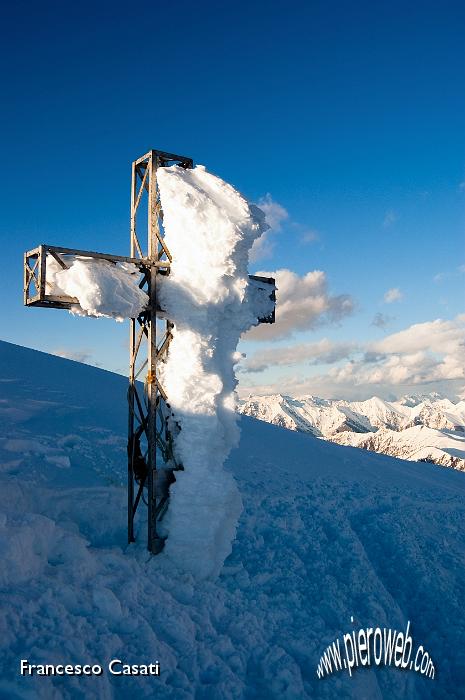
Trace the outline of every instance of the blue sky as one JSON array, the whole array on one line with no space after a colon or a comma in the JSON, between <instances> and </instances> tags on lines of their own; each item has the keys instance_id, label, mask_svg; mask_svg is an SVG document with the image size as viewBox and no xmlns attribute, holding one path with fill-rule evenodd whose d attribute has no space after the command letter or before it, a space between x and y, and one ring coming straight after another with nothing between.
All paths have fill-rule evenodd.
<instances>
[{"instance_id":1,"label":"blue sky","mask_svg":"<svg viewBox=\"0 0 465 700\"><path fill-rule=\"evenodd\" d=\"M335 322L322 313L306 329L290 328L279 340L246 339L241 348L259 365L262 352L268 353L266 370L240 373L243 391L256 389L359 397L438 388L455 395L465 383L462 367L465 264L465 91L463 87L465 12L463 3L238 2L227 5L212 2L132 5L116 2L44 3L16 3L4 10L2 46L3 84L0 236L6 265L2 282L2 339L51 352L59 352L124 373L128 329L111 321L73 318L65 312L22 308L22 252L41 242L127 254L128 246L130 162L152 147L187 154L239 188L251 200L268 202L269 211L280 212L277 229L268 236L264 258L254 262L256 270L288 269L302 277L313 269L325 272L325 300L348 294L352 307ZM341 355L337 362L319 362L314 345L324 339ZM294 346L303 348L284 366L270 361L270 350ZM383 295L394 288L394 300L387 304ZM379 381L369 370L376 365ZM440 318L444 325L427 325Z\"/></svg>"}]
</instances>

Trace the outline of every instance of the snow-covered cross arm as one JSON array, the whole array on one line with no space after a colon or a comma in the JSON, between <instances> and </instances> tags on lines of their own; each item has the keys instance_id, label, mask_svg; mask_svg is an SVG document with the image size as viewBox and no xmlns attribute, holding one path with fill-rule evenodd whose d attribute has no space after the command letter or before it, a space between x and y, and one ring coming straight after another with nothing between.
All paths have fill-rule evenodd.
<instances>
[{"instance_id":1,"label":"snow-covered cross arm","mask_svg":"<svg viewBox=\"0 0 465 700\"><path fill-rule=\"evenodd\" d=\"M139 287L140 277L153 265L166 274L169 270L171 263L164 261L151 262L149 258L135 258L42 244L24 254L24 305L29 306L64 309L71 311L75 315L113 318L118 321L137 317L146 310L148 303L148 293ZM275 323L275 280L272 278L248 274L249 283L256 305L259 323ZM157 310L162 316L164 311L157 302Z\"/></svg>"},{"instance_id":2,"label":"snow-covered cross arm","mask_svg":"<svg viewBox=\"0 0 465 700\"><path fill-rule=\"evenodd\" d=\"M131 194L131 249L129 257L44 245L24 254L24 301L26 305L66 309L77 315L111 317L120 321L130 318L128 478L128 540L133 542L142 521L135 519L141 501L148 504L147 526L149 551L159 553L166 546L165 553L183 569L205 577L217 573L229 551L242 505L233 477L223 469L224 460L238 440L234 366L238 359L237 344L242 333L258 323L274 323L275 311L275 279L248 274L249 253L254 241L267 228L262 211L247 202L234 188L187 158L159 151L150 151L133 163ZM136 218L142 198L147 197L148 219L142 228ZM141 228L145 229L147 245L142 244Z\"/></svg>"}]
</instances>

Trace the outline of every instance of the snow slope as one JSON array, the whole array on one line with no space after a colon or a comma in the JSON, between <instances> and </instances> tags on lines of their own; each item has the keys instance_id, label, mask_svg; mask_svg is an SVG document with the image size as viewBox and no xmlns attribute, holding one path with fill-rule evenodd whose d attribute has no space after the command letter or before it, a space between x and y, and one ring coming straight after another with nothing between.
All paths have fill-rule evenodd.
<instances>
[{"instance_id":1,"label":"snow slope","mask_svg":"<svg viewBox=\"0 0 465 700\"><path fill-rule=\"evenodd\" d=\"M399 432L394 431L387 428L381 428L377 431L363 434L347 432L340 433L329 438L333 442L374 451L400 458L418 461L427 461L465 471L465 434L456 432L445 432L429 428L423 425L414 425Z\"/></svg>"},{"instance_id":2,"label":"snow slope","mask_svg":"<svg viewBox=\"0 0 465 700\"><path fill-rule=\"evenodd\" d=\"M283 395L251 396L239 403L239 412L290 429L308 433L345 445L355 446L410 460L428 460L440 465L461 469L465 468L464 460L465 416L465 401L454 403L435 394L424 396L407 396L396 402L389 402L376 397L360 402L349 402L341 400L327 400L309 395L295 398Z\"/></svg>"},{"instance_id":3,"label":"snow slope","mask_svg":"<svg viewBox=\"0 0 465 700\"><path fill-rule=\"evenodd\" d=\"M118 375L0 342L0 489L1 573L0 698L16 699L107 698L239 699L284 698L462 698L465 685L465 624L463 605L465 591L464 474L427 464L403 461L318 440L243 416L241 443L226 462L238 485L244 505L232 551L217 579L199 581L177 569L165 553L149 558L142 538L129 548L125 543L126 507L125 481L126 381ZM410 619L414 644L423 644L436 664L435 680L392 668L360 669L350 678L343 672L319 681L315 667L326 646L350 628L351 614L359 625L378 625L402 629ZM160 662L161 677L19 677L19 660L26 657L32 663L102 663L116 657L132 663Z\"/></svg>"},{"instance_id":4,"label":"snow slope","mask_svg":"<svg viewBox=\"0 0 465 700\"><path fill-rule=\"evenodd\" d=\"M251 396L239 402L238 410L243 414L293 430L310 433L317 436L329 436L344 430L352 429L356 432L369 432L374 428L367 417L355 414L345 402L337 402L312 396L306 396L294 398L279 394L265 396Z\"/></svg>"}]
</instances>

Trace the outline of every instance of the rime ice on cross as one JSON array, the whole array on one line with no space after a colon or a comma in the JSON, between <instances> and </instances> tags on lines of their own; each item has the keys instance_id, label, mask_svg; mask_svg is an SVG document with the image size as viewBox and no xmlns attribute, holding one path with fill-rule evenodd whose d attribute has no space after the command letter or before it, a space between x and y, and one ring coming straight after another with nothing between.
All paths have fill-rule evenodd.
<instances>
[{"instance_id":1,"label":"rime ice on cross","mask_svg":"<svg viewBox=\"0 0 465 700\"><path fill-rule=\"evenodd\" d=\"M172 257L164 240L163 219L156 173L158 168L176 165L186 169L194 167L192 159L153 149L132 163L130 245L130 257L43 245L24 254L24 305L70 309L79 303L77 299L69 296L47 292L47 268L51 262L66 271L77 257L107 261L112 264L129 263L136 265L142 275L138 286L148 294L148 306L138 317L130 319L130 344L128 406L129 410L128 433L128 542L134 542L134 523L137 510L141 501L148 505L148 550L154 554L161 552L165 539L158 534L157 526L169 505L169 485L175 480L174 472L183 468L174 457L172 431L176 424L169 407L169 399L159 380L156 366L166 355L172 338L173 323L164 318L164 328L157 343L157 312L161 311L157 303L157 275L169 275ZM141 240L140 231L137 227L137 213L145 198L148 207L146 242ZM250 276L265 294L274 298L274 279ZM274 313L258 321L266 323L274 322ZM157 447L162 457L162 463L157 466ZM139 379L145 379L143 391Z\"/></svg>"}]
</instances>

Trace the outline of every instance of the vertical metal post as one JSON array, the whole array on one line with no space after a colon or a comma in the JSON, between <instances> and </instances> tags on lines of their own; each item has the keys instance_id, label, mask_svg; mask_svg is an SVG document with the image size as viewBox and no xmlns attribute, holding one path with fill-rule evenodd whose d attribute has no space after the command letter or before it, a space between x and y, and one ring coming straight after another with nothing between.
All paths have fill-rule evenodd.
<instances>
[{"instance_id":1,"label":"vertical metal post","mask_svg":"<svg viewBox=\"0 0 465 700\"><path fill-rule=\"evenodd\" d=\"M30 275L28 261L28 256L26 252L24 255L23 278L23 302L26 306L28 299L28 293L29 289Z\"/></svg>"},{"instance_id":2,"label":"vertical metal post","mask_svg":"<svg viewBox=\"0 0 465 700\"><path fill-rule=\"evenodd\" d=\"M135 348L136 326L136 319L130 319L129 353L130 351L129 374L128 401L129 406L128 417L128 543L135 542L134 533L134 449L135 399L134 395L135 389ZM130 233L130 256L135 258L135 238L136 216L135 208L137 176L135 165L133 162L132 167L131 190Z\"/></svg>"},{"instance_id":3,"label":"vertical metal post","mask_svg":"<svg viewBox=\"0 0 465 700\"><path fill-rule=\"evenodd\" d=\"M37 292L42 298L45 294L46 284L46 251L44 245L39 245L39 257L40 261L39 265L38 286Z\"/></svg>"},{"instance_id":4,"label":"vertical metal post","mask_svg":"<svg viewBox=\"0 0 465 700\"><path fill-rule=\"evenodd\" d=\"M168 274L172 257L164 241L160 223L162 216L160 205L156 170L173 162L187 168L193 167L193 160L160 151L151 150L132 164L131 205L131 258L140 258L143 276L139 286L146 289L149 299L148 306L138 318L130 321L130 353L128 398L129 408L128 431L128 542L135 541L135 522L136 512L141 501L148 506L148 550L155 555L163 549L165 539L157 531L157 523L162 519L168 505L170 484L176 479L172 472L184 468L176 460L173 453L171 432L168 428L165 393L157 375L157 363L165 360L171 338L172 322L166 321L166 330L161 333L160 347L157 346L157 277L162 267L162 274ZM147 230L147 249L137 230L137 212L143 196L148 205ZM143 397L138 381L145 369L146 375ZM157 445L162 455L161 471L157 464Z\"/></svg>"},{"instance_id":5,"label":"vertical metal post","mask_svg":"<svg viewBox=\"0 0 465 700\"><path fill-rule=\"evenodd\" d=\"M158 164L157 155L152 151L147 165L149 185L148 196L148 256L151 264L149 283L149 313L147 358L148 362L147 387L148 415L148 428L147 432L148 448L147 460L148 472L148 549L155 554L163 548L164 542L157 534L156 522L157 504L157 485L156 436L157 384L156 364L157 360L156 327L157 289L157 268L155 264L158 260L159 236L159 226L157 208L157 192L156 171Z\"/></svg>"},{"instance_id":6,"label":"vertical metal post","mask_svg":"<svg viewBox=\"0 0 465 700\"><path fill-rule=\"evenodd\" d=\"M193 168L193 159L161 151L151 150L132 163L130 246L130 257L42 245L24 254L24 304L29 305L46 306L52 308L69 308L78 301L72 297L48 294L46 282L46 260L49 253L64 269L68 267L61 256L73 255L136 264L142 276L138 287L147 290L149 304L138 317L130 320L129 348L130 352L128 399L128 542L135 542L135 516L140 502L148 505L148 550L155 554L163 549L165 538L158 535L157 524L163 517L169 502L169 488L175 479L173 472L184 468L174 456L172 435L169 423L173 415L168 411L167 396L157 376L157 362L165 361L172 335L173 324L167 319L165 330L161 332L160 347L157 349L157 274L169 274L172 257L165 242L161 225L162 215L157 182L157 169L175 164L185 168ZM148 194L147 249L137 231L137 214L139 205L146 200L144 194ZM162 456L161 469L157 470L157 445ZM147 373L143 395L140 384L144 369Z\"/></svg>"}]
</instances>

